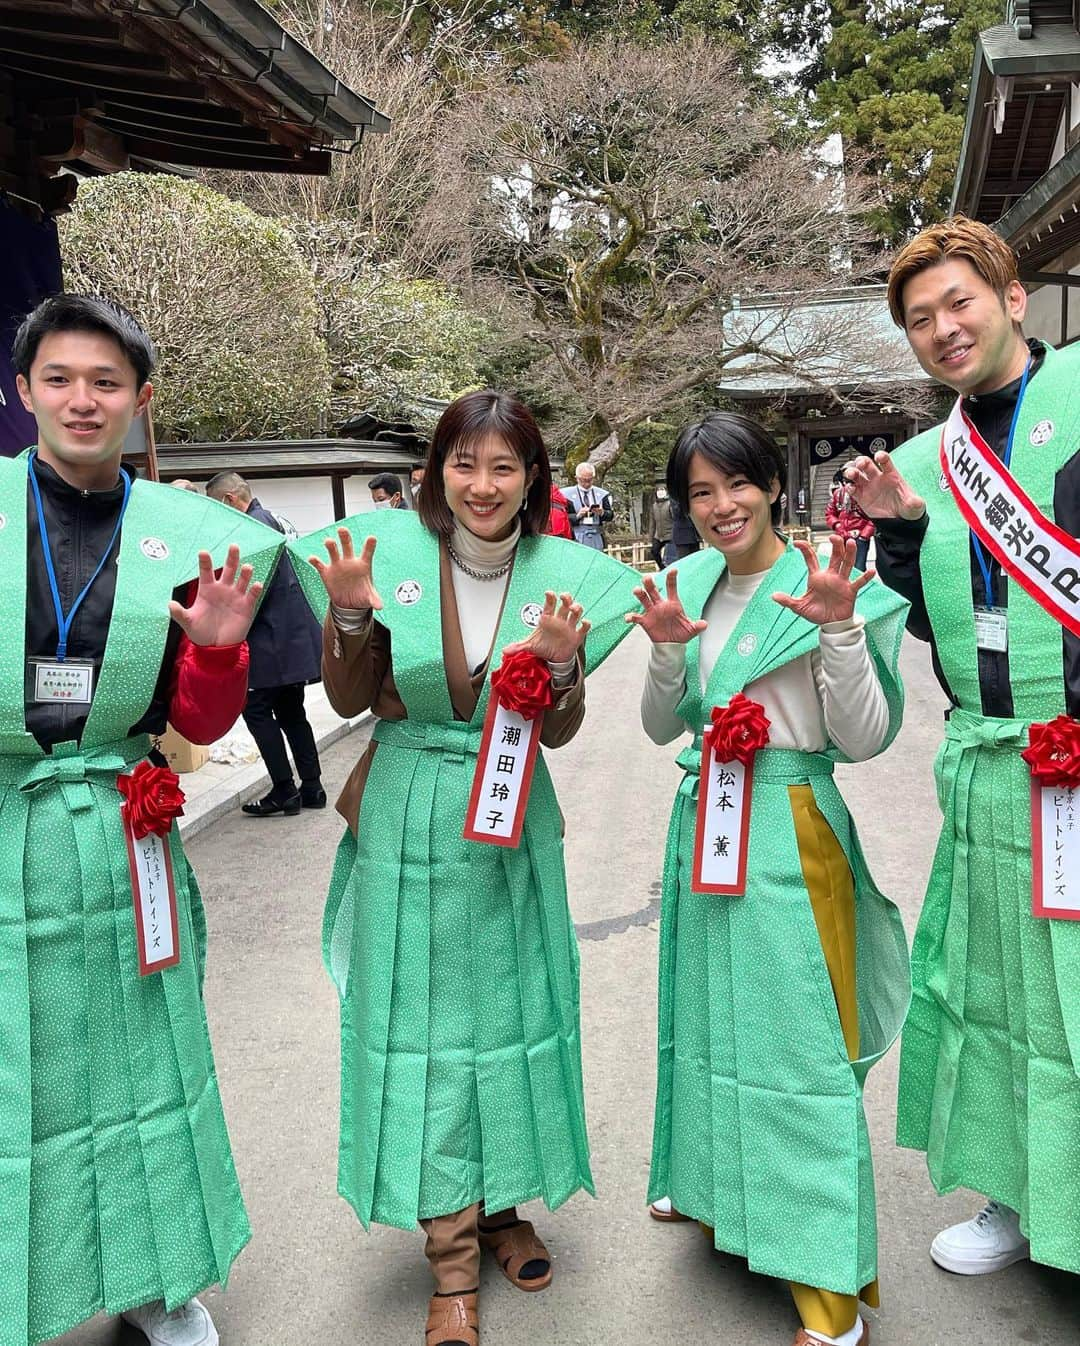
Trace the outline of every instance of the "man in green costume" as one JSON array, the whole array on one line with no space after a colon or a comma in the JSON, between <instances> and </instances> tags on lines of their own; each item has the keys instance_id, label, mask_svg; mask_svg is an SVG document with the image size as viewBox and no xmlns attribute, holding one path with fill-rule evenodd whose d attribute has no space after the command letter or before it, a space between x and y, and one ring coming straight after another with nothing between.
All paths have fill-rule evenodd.
<instances>
[{"instance_id":1,"label":"man in green costume","mask_svg":"<svg viewBox=\"0 0 1080 1346\"><path fill-rule=\"evenodd\" d=\"M21 325L13 348L20 396L38 422L38 444L13 460L0 460L0 621L6 634L0 649L0 1346L28 1346L61 1334L102 1310L122 1314L155 1346L214 1346L219 1337L196 1292L224 1280L250 1234L230 1152L202 1003L206 921L173 821L183 796L149 741L169 721L188 737L205 743L225 732L243 706L247 667L246 633L282 539L211 500L139 480L120 465L124 436L151 399L152 345L128 313L105 300L61 294L42 303ZM169 960L155 953L163 937L173 948ZM137 854L155 868L141 879Z\"/></svg>"},{"instance_id":2,"label":"man in green costume","mask_svg":"<svg viewBox=\"0 0 1080 1346\"><path fill-rule=\"evenodd\" d=\"M882 578L912 602L908 630L930 643L935 672L949 702L935 779L945 819L913 948L914 999L902 1048L898 1133L900 1144L926 1151L930 1175L940 1193L965 1186L990 1198L980 1214L937 1235L930 1250L936 1264L969 1276L995 1271L1024 1258L1080 1273L1080 923L1033 915L1031 774L1023 757L1035 724L1080 715L1080 640L1063 617L1075 563L1049 565L1050 552L1080 536L1080 346L1058 352L1021 332L1027 301L1012 250L990 228L958 216L924 231L898 255L889 280L890 309L924 369L959 394L950 420L901 448L895 465L885 453L857 459L847 471L859 504L877 523L877 568Z\"/></svg>"}]
</instances>

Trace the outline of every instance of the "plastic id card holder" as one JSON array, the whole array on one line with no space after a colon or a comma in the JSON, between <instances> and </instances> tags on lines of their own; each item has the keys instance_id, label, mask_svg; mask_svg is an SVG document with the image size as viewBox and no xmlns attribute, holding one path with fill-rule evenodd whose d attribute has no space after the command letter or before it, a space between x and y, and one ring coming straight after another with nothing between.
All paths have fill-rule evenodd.
<instances>
[{"instance_id":1,"label":"plastic id card holder","mask_svg":"<svg viewBox=\"0 0 1080 1346\"><path fill-rule=\"evenodd\" d=\"M976 642L978 649L1003 653L1008 651L1008 636L1007 609L992 607L976 607L974 611Z\"/></svg>"},{"instance_id":2,"label":"plastic id card holder","mask_svg":"<svg viewBox=\"0 0 1080 1346\"><path fill-rule=\"evenodd\" d=\"M38 703L59 702L76 705L88 705L92 702L94 674L94 662L88 660L68 659L60 660L41 657L31 657L28 661L33 692L33 700Z\"/></svg>"}]
</instances>

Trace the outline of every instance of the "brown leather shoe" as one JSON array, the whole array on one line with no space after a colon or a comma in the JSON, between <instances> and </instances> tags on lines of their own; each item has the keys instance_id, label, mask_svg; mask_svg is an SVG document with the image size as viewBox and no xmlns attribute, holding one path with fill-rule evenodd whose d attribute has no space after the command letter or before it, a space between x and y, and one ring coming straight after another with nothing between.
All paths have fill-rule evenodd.
<instances>
[{"instance_id":1,"label":"brown leather shoe","mask_svg":"<svg viewBox=\"0 0 1080 1346\"><path fill-rule=\"evenodd\" d=\"M477 1291L454 1295L434 1295L430 1301L425 1333L425 1346L479 1346L478 1305Z\"/></svg>"},{"instance_id":2,"label":"brown leather shoe","mask_svg":"<svg viewBox=\"0 0 1080 1346\"><path fill-rule=\"evenodd\" d=\"M794 1339L793 1346L825 1346L821 1338L809 1332L804 1328L800 1328ZM862 1333L858 1340L857 1346L869 1346L870 1336L870 1328L865 1319L860 1318Z\"/></svg>"},{"instance_id":3,"label":"brown leather shoe","mask_svg":"<svg viewBox=\"0 0 1080 1346\"><path fill-rule=\"evenodd\" d=\"M523 1220L507 1227L484 1230L482 1224L479 1229L479 1239L482 1246L491 1249L501 1270L516 1288L528 1292L540 1291L550 1286L553 1276L550 1254L538 1236L531 1221ZM547 1271L541 1275L533 1278L522 1278L520 1273L528 1263L536 1261L547 1263Z\"/></svg>"}]
</instances>

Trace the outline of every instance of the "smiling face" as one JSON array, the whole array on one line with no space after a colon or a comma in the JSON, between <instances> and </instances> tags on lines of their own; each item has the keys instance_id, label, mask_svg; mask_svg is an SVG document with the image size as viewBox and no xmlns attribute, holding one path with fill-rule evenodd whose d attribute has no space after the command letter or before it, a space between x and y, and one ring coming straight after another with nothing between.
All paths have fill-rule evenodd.
<instances>
[{"instance_id":1,"label":"smiling face","mask_svg":"<svg viewBox=\"0 0 1080 1346\"><path fill-rule=\"evenodd\" d=\"M510 535L528 489L537 474L535 466L527 472L522 462L501 436L489 434L481 439L451 447L442 469L446 500L455 519L473 534L488 541L502 540Z\"/></svg>"},{"instance_id":2,"label":"smiling face","mask_svg":"<svg viewBox=\"0 0 1080 1346\"><path fill-rule=\"evenodd\" d=\"M993 391L1020 377L1030 354L1018 326L1026 313L1027 293L1017 280L1009 284L1001 297L968 260L955 257L917 272L903 285L904 328L915 356L926 373L965 396Z\"/></svg>"},{"instance_id":3,"label":"smiling face","mask_svg":"<svg viewBox=\"0 0 1080 1346\"><path fill-rule=\"evenodd\" d=\"M134 418L143 412L153 393L148 382L137 388L137 374L117 342L102 333L70 331L49 333L40 342L27 379L19 375L16 382L24 407L36 417L38 432L38 455L64 479L80 489L105 489L117 481L122 444Z\"/></svg>"},{"instance_id":4,"label":"smiling face","mask_svg":"<svg viewBox=\"0 0 1080 1346\"><path fill-rule=\"evenodd\" d=\"M779 481L774 478L769 491L762 490L743 475L727 475L699 453L694 453L690 461L688 479L689 512L694 525L705 543L723 554L730 570L735 574L752 574L768 569L784 550L784 544L772 528L771 507L780 492Z\"/></svg>"}]
</instances>

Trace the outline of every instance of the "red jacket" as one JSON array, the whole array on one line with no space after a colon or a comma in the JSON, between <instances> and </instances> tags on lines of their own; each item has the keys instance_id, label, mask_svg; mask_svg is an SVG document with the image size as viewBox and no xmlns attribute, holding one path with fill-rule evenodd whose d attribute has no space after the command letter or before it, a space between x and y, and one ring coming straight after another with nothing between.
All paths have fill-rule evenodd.
<instances>
[{"instance_id":1,"label":"red jacket","mask_svg":"<svg viewBox=\"0 0 1080 1346\"><path fill-rule=\"evenodd\" d=\"M871 538L875 531L874 523L858 506L854 500L849 489L840 484L833 488L826 510L825 517L827 525L846 540L863 540Z\"/></svg>"},{"instance_id":2,"label":"red jacket","mask_svg":"<svg viewBox=\"0 0 1080 1346\"><path fill-rule=\"evenodd\" d=\"M574 535L569 519L569 502L563 493L553 484L551 488L551 509L546 532L552 535L567 538L572 540Z\"/></svg>"}]
</instances>

